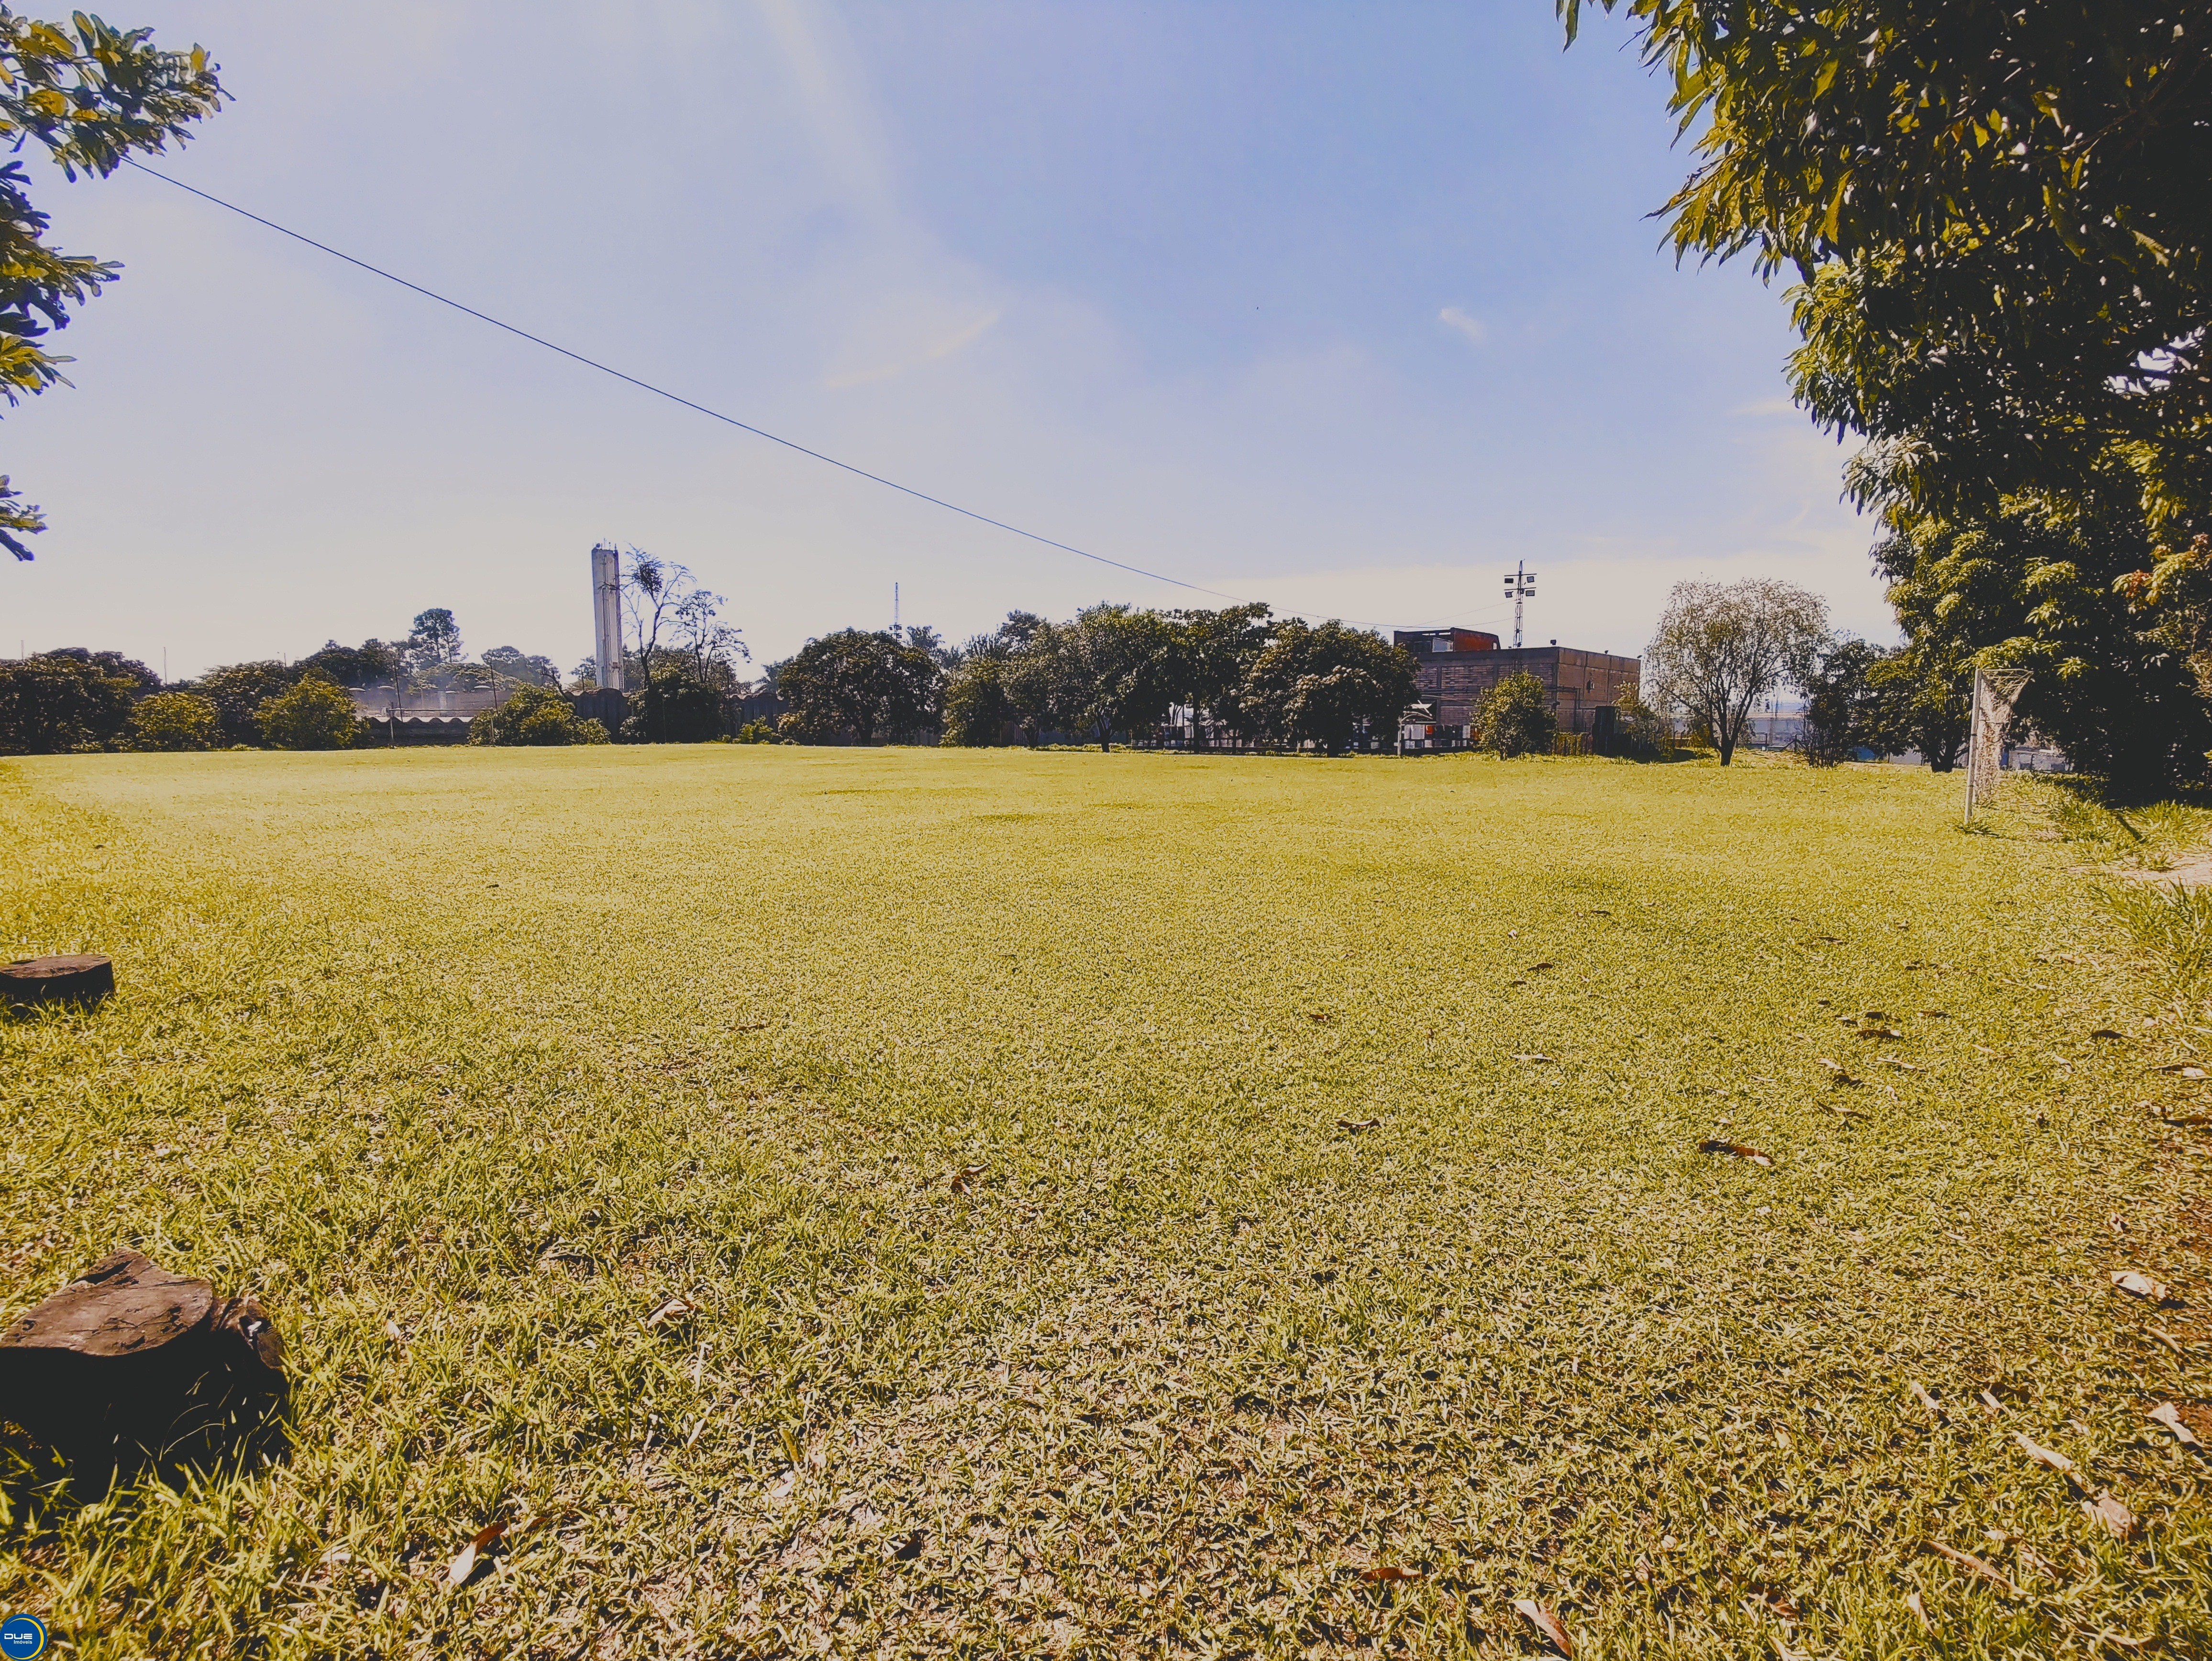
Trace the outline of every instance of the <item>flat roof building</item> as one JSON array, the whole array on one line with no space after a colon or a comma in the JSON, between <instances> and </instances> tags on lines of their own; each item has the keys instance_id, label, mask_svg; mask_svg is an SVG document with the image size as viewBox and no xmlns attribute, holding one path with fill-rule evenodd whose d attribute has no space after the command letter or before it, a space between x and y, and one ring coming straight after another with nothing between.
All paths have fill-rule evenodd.
<instances>
[{"instance_id":1,"label":"flat roof building","mask_svg":"<svg viewBox=\"0 0 2212 1661\"><path fill-rule=\"evenodd\" d=\"M1392 640L1415 657L1419 697L1432 707L1434 723L1446 727L1468 727L1476 702L1502 678L1520 672L1529 672L1546 686L1560 732L1585 733L1601 731L1598 711L1610 709L1622 688L1638 684L1641 660L1552 644L1516 648L1500 647L1498 636L1469 629L1395 630Z\"/></svg>"}]
</instances>

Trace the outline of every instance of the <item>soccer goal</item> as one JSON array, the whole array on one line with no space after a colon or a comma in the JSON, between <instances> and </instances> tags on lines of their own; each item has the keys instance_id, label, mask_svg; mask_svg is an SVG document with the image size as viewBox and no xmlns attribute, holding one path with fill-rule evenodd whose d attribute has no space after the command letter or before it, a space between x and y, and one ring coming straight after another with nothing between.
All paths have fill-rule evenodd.
<instances>
[{"instance_id":1,"label":"soccer goal","mask_svg":"<svg viewBox=\"0 0 2212 1661\"><path fill-rule=\"evenodd\" d=\"M1994 801L2002 753L2014 708L2029 678L2028 671L1975 669L1966 756L1965 822L1970 824L1977 805L1986 806Z\"/></svg>"}]
</instances>

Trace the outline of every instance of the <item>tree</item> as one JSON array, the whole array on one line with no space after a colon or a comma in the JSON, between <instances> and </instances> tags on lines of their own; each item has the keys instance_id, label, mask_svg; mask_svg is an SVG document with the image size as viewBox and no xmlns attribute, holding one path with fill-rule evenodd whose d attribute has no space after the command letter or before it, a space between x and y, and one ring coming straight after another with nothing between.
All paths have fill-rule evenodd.
<instances>
[{"instance_id":1,"label":"tree","mask_svg":"<svg viewBox=\"0 0 2212 1661\"><path fill-rule=\"evenodd\" d=\"M2026 668L2032 675L2016 708L2017 718L2055 742L2081 771L2102 776L2121 796L2152 794L2203 780L2212 742L2212 713L2184 641L2166 631L2169 620L2130 597L2148 598L2153 578L2138 568L2148 539L2140 501L2123 490L2087 514L2061 517L2029 498L2015 498L1995 516L1958 521L1916 517L1876 546L1875 560L1892 581L1890 596L1917 660L1934 666L1954 664L1960 696L1973 666Z\"/></svg>"},{"instance_id":2,"label":"tree","mask_svg":"<svg viewBox=\"0 0 2212 1661\"><path fill-rule=\"evenodd\" d=\"M1418 674L1411 654L1374 635L1332 619L1316 627L1292 618L1256 656L1237 697L1240 712L1262 736L1297 745L1311 742L1332 756L1339 755L1361 734L1393 730L1414 698Z\"/></svg>"},{"instance_id":3,"label":"tree","mask_svg":"<svg viewBox=\"0 0 2212 1661\"><path fill-rule=\"evenodd\" d=\"M295 751L351 748L360 735L360 725L352 698L331 682L319 678L303 678L288 690L262 703L254 712L257 722L268 743L277 749Z\"/></svg>"},{"instance_id":4,"label":"tree","mask_svg":"<svg viewBox=\"0 0 2212 1661\"><path fill-rule=\"evenodd\" d=\"M1103 751L1110 751L1113 736L1156 727L1164 719L1176 681L1176 641L1167 620L1156 612L1134 611L1128 605L1102 604L1079 612L1074 621L1053 633L1057 649L1056 710L1073 729L1094 738Z\"/></svg>"},{"instance_id":5,"label":"tree","mask_svg":"<svg viewBox=\"0 0 2212 1661\"><path fill-rule=\"evenodd\" d=\"M319 671L337 684L346 687L363 687L397 681L404 669L404 647L371 638L356 648L343 647L334 640L300 662L301 672Z\"/></svg>"},{"instance_id":6,"label":"tree","mask_svg":"<svg viewBox=\"0 0 2212 1661\"><path fill-rule=\"evenodd\" d=\"M463 639L453 612L447 608L432 608L416 615L403 648L406 666L417 676L433 679L460 662L464 654Z\"/></svg>"},{"instance_id":7,"label":"tree","mask_svg":"<svg viewBox=\"0 0 2212 1661\"><path fill-rule=\"evenodd\" d=\"M2034 491L2068 510L2100 492L2100 477L2118 459L2130 470L2153 527L2180 526L2203 512L2212 481L2212 383L2206 359L2212 234L2212 82L2201 4L1998 4L1996 0L1600 0L1632 17L1647 62L1665 67L1685 131L1702 122L1696 169L1667 206L1677 252L1723 259L1752 249L1765 270L1793 265L1806 284L1794 295L1803 346L1791 363L1799 397L1822 426L1870 437L1850 478L1859 499L1959 520L1993 514L2007 496ZM1582 0L1556 0L1571 40Z\"/></svg>"},{"instance_id":8,"label":"tree","mask_svg":"<svg viewBox=\"0 0 2212 1661\"><path fill-rule=\"evenodd\" d=\"M562 678L557 666L547 656L526 654L512 646L500 646L484 651L480 658L483 666L502 679L531 685L558 689Z\"/></svg>"},{"instance_id":9,"label":"tree","mask_svg":"<svg viewBox=\"0 0 2212 1661\"><path fill-rule=\"evenodd\" d=\"M1938 633L1927 633L1881 658L1869 672L1877 696L1882 739L1874 746L1888 753L1917 751L1932 771L1953 771L1966 744L1970 730L1972 665L1966 647Z\"/></svg>"},{"instance_id":10,"label":"tree","mask_svg":"<svg viewBox=\"0 0 2212 1661\"><path fill-rule=\"evenodd\" d=\"M886 631L867 632L849 629L811 641L791 659L769 668L777 695L790 709L779 723L785 737L805 743L901 741L915 738L936 724L939 669L927 654L907 646Z\"/></svg>"},{"instance_id":11,"label":"tree","mask_svg":"<svg viewBox=\"0 0 2212 1661\"><path fill-rule=\"evenodd\" d=\"M206 698L184 692L162 692L143 698L131 709L129 734L134 749L155 751L206 751L214 747L221 737L220 715L215 705Z\"/></svg>"},{"instance_id":12,"label":"tree","mask_svg":"<svg viewBox=\"0 0 2212 1661\"><path fill-rule=\"evenodd\" d=\"M1797 745L1808 764L1817 767L1832 767L1853 757L1861 747L1887 754L1892 743L1889 714L1877 674L1888 654L1861 639L1844 637L1830 642L1805 683L1804 733Z\"/></svg>"},{"instance_id":13,"label":"tree","mask_svg":"<svg viewBox=\"0 0 2212 1661\"><path fill-rule=\"evenodd\" d=\"M1265 604L1252 603L1217 610L1179 610L1167 614L1176 633L1175 695L1216 727L1239 737L1245 735L1252 723L1243 702L1253 666L1272 638L1271 608ZM1194 744L1200 742L1194 720Z\"/></svg>"},{"instance_id":14,"label":"tree","mask_svg":"<svg viewBox=\"0 0 2212 1661\"><path fill-rule=\"evenodd\" d=\"M137 682L126 676L110 673L87 653L40 654L21 660L0 660L0 754L43 754L107 748L118 743L126 729Z\"/></svg>"},{"instance_id":15,"label":"tree","mask_svg":"<svg viewBox=\"0 0 2212 1661\"><path fill-rule=\"evenodd\" d=\"M1725 586L1706 582L1678 582L1644 660L1644 676L1659 708L1678 709L1712 735L1723 766L1729 765L1754 706L1786 678L1802 683L1812 672L1827 634L1825 601L1805 590L1778 581L1754 579Z\"/></svg>"},{"instance_id":16,"label":"tree","mask_svg":"<svg viewBox=\"0 0 2212 1661\"><path fill-rule=\"evenodd\" d=\"M192 124L216 113L223 96L216 66L198 46L181 53L155 49L149 29L122 31L78 11L67 26L38 21L0 6L0 139L14 148L35 138L72 181L82 173L105 178L135 152L160 154L172 138L183 143ZM0 164L0 393L12 405L67 381L59 366L70 361L40 344L50 332L67 326L70 307L82 307L121 274L118 264L63 253L43 240L51 222L29 201L27 177L18 161ZM0 544L21 561L33 557L21 536L45 529L44 517L0 476Z\"/></svg>"},{"instance_id":17,"label":"tree","mask_svg":"<svg viewBox=\"0 0 2212 1661\"><path fill-rule=\"evenodd\" d=\"M1477 703L1473 719L1480 747L1509 760L1523 755L1548 753L1558 729L1550 692L1537 677L1524 671L1501 678Z\"/></svg>"},{"instance_id":18,"label":"tree","mask_svg":"<svg viewBox=\"0 0 2212 1661\"><path fill-rule=\"evenodd\" d=\"M664 653L649 678L630 690L628 697L629 713L623 722L619 736L623 743L693 743L707 741L722 735L726 726L724 690L695 674L689 660Z\"/></svg>"},{"instance_id":19,"label":"tree","mask_svg":"<svg viewBox=\"0 0 2212 1661\"><path fill-rule=\"evenodd\" d=\"M546 746L608 741L604 725L596 721L577 722L570 703L556 689L526 683L518 686L502 704L474 718L470 724L469 743L480 745Z\"/></svg>"},{"instance_id":20,"label":"tree","mask_svg":"<svg viewBox=\"0 0 2212 1661\"><path fill-rule=\"evenodd\" d=\"M187 687L214 703L218 710L223 736L228 742L258 745L264 739L257 714L263 703L278 696L297 683L304 671L275 660L260 660L214 668Z\"/></svg>"},{"instance_id":21,"label":"tree","mask_svg":"<svg viewBox=\"0 0 2212 1661\"><path fill-rule=\"evenodd\" d=\"M948 746L981 747L1002 744L1006 729L1018 720L1018 711L1006 684L1007 660L1002 656L969 654L946 678L942 697L943 717L942 744Z\"/></svg>"}]
</instances>

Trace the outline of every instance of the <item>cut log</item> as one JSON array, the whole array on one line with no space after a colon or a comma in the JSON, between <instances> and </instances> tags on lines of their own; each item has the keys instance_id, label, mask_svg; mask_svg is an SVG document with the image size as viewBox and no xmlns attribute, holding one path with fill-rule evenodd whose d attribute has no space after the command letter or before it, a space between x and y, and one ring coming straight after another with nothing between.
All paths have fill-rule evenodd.
<instances>
[{"instance_id":1,"label":"cut log","mask_svg":"<svg viewBox=\"0 0 2212 1661\"><path fill-rule=\"evenodd\" d=\"M62 1455L84 1475L154 1460L214 1455L268 1426L284 1394L283 1344L265 1312L251 1297L223 1298L205 1281L170 1274L137 1251L123 1250L106 1257L0 1332L0 1415Z\"/></svg>"},{"instance_id":2,"label":"cut log","mask_svg":"<svg viewBox=\"0 0 2212 1661\"><path fill-rule=\"evenodd\" d=\"M74 954L28 958L0 964L0 1001L21 1005L72 1002L94 1005L112 995L115 988L111 958L98 954Z\"/></svg>"}]
</instances>

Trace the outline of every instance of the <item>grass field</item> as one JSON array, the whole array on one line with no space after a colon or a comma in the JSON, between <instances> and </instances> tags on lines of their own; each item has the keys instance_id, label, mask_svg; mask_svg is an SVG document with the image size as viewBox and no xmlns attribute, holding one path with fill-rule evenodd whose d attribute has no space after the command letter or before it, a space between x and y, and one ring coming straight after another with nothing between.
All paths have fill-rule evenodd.
<instances>
[{"instance_id":1,"label":"grass field","mask_svg":"<svg viewBox=\"0 0 2212 1661\"><path fill-rule=\"evenodd\" d=\"M0 1440L0 1607L41 1613L67 1657L1492 1654L1543 1647L1516 1599L1551 1610L1583 1657L2212 1655L2212 1466L2144 1414L2209 1394L2203 1134L2154 1117L2209 1087L2147 1069L2192 1056L2203 1014L2164 996L2076 867L2103 854L2027 806L1962 834L1954 781L1898 769L1253 758L711 747L75 757L0 764L0 947L111 952L122 992L96 1013L0 1021L0 1321L120 1243L264 1297L291 1348L297 1384L289 1461L165 1487L72 1497L27 1443ZM480 1529L536 1520L453 1587L448 1565ZM2109 1283L2129 1267L2169 1282L2182 1306L2153 1309ZM2142 1520L2123 1542L2081 1508L2107 1488ZM2074 1462L2072 1480L2029 1457L2018 1435Z\"/></svg>"}]
</instances>

